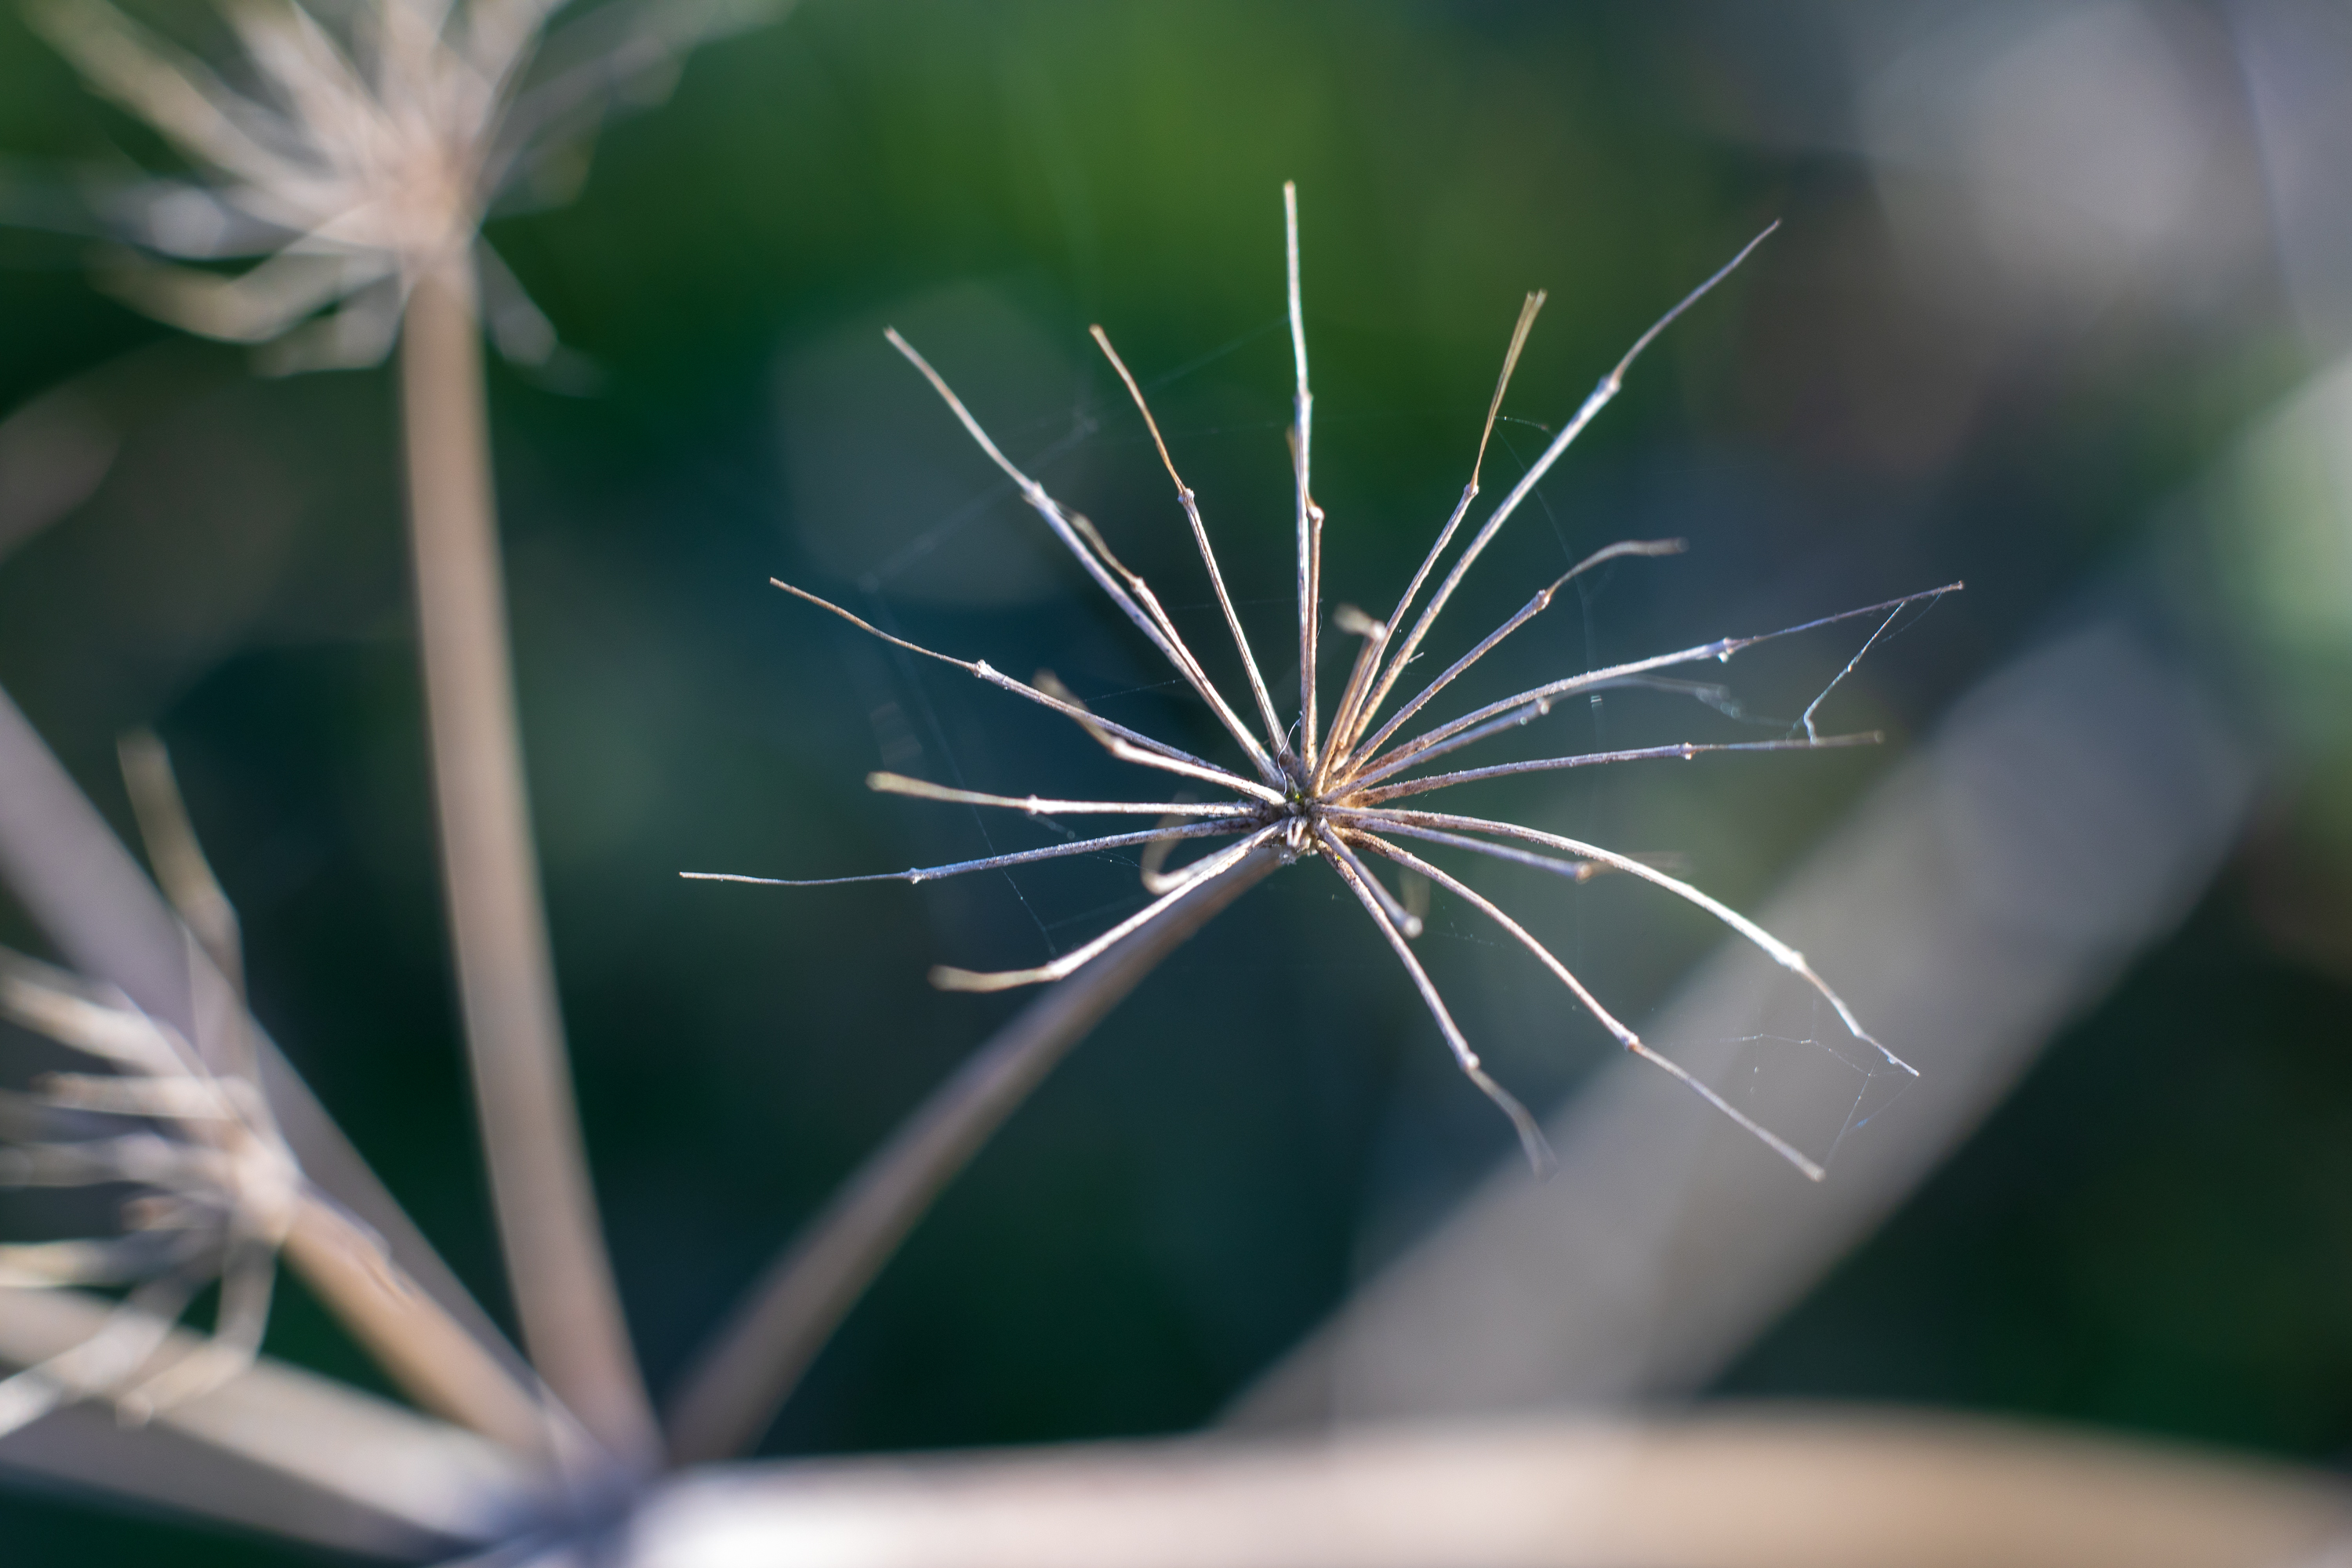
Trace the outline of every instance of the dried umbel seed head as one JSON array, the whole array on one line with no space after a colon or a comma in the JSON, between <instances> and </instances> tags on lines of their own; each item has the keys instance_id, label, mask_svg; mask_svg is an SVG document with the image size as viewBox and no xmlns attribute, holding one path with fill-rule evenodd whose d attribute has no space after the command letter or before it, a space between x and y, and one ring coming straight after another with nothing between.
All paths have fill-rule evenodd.
<instances>
[{"instance_id":1,"label":"dried umbel seed head","mask_svg":"<svg viewBox=\"0 0 2352 1568\"><path fill-rule=\"evenodd\" d=\"M115 994L11 952L0 949L0 1017L86 1058L101 1071L48 1073L0 1101L0 1185L57 1188L129 1187L117 1234L92 1238L0 1246L0 1285L18 1289L127 1287L127 1294L98 1335L0 1383L0 1434L16 1428L66 1401L104 1397L134 1421L215 1386L251 1363L267 1324L278 1250L294 1225L307 1189L301 1173L251 1079L234 1069L217 1070L187 1040ZM216 1281L221 1289L215 1332L202 1349L149 1377L142 1374L195 1293Z\"/></svg>"},{"instance_id":2,"label":"dried umbel seed head","mask_svg":"<svg viewBox=\"0 0 2352 1568\"><path fill-rule=\"evenodd\" d=\"M538 364L556 351L553 330L477 230L500 198L528 184L546 195L562 160L621 89L665 82L681 56L704 37L772 16L782 0L674 0L612 5L555 36L547 27L563 0L363 0L341 11L349 24L332 28L297 0L247 0L226 9L244 50L231 81L98 0L40 0L34 19L99 90L153 127L193 165L191 174L106 188L100 200L117 237L138 249L109 272L116 290L155 316L205 337L274 345L266 363L279 371L375 363L392 348L406 294L426 275L453 270L479 290L486 318L502 353ZM243 272L213 271L212 263L255 261Z\"/></svg>"},{"instance_id":3,"label":"dried umbel seed head","mask_svg":"<svg viewBox=\"0 0 2352 1568\"><path fill-rule=\"evenodd\" d=\"M1552 952L1492 901L1400 841L1438 846L1583 879L1599 868L1636 877L1706 912L1811 988L1887 1068L1915 1072L1869 1033L1799 952L1687 881L1599 845L1498 819L1406 807L1408 798L1491 777L1727 752L1813 750L1873 742L1876 734L1821 735L1812 723L1818 698L1787 736L1750 742L1670 744L1430 772L1443 758L1544 717L1564 697L1664 681L1661 671L1728 658L1755 644L1847 619L1877 617L1881 633L1901 614L1961 586L1958 583L1759 636L1731 637L1554 679L1409 734L1406 730L1450 685L1551 604L1567 584L1610 559L1679 552L1681 541L1627 541L1593 552L1390 712L1401 681L1470 568L1577 436L1616 394L1632 363L1664 329L1737 267L1764 237L1760 235L1643 334L1448 563L1448 555L1480 492L1479 471L1508 383L1545 296L1528 295L1517 320L1463 495L1387 618L1342 605L1332 626L1360 643L1328 721L1318 703L1325 512L1312 494L1312 407L1300 299L1296 189L1285 186L1289 314L1296 373L1290 445L1294 463L1300 706L1295 722L1284 722L1221 570L1194 492L1181 479L1138 384L1098 326L1093 336L1133 399L1164 464L1245 674L1255 727L1209 677L1149 584L1119 560L1093 522L1060 503L1005 455L929 363L894 331L887 335L1090 577L1211 710L1244 761L1226 768L1090 711L1049 675L1029 683L899 638L798 586L775 584L893 645L946 664L1071 719L1121 761L1219 788L1232 798L1210 802L1074 800L983 794L877 772L866 783L885 793L1039 815L1150 817L1154 826L903 872L811 881L692 872L707 879L800 886L940 877L1139 847L1151 902L1091 941L1036 967L986 974L942 966L932 977L944 989L984 992L1063 979L1224 880L1263 870L1266 859L1320 858L1349 889L1403 966L1465 1073L1507 1114L1538 1172L1552 1163L1536 1120L1486 1071L1412 948L1423 921L1378 875L1376 860L1448 889L1528 951L1623 1047L1669 1071L1814 1180L1822 1165L1640 1039ZM1190 839L1225 841L1174 873L1163 869L1170 845Z\"/></svg>"}]
</instances>

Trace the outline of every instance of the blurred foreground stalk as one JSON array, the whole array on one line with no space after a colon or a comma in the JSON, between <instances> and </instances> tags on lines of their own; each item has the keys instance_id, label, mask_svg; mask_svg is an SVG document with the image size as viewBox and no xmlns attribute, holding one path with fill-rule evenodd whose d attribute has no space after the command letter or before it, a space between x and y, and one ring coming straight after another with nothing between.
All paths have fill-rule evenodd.
<instances>
[{"instance_id":1,"label":"blurred foreground stalk","mask_svg":"<svg viewBox=\"0 0 2352 1568\"><path fill-rule=\"evenodd\" d=\"M470 265L463 259L423 272L407 304L399 357L413 558L442 861L464 1020L499 1235L527 1352L551 1389L593 1434L633 1464L651 1461L659 1440L624 1321L596 1209L576 1115L538 876L517 723L490 469L479 328Z\"/></svg>"}]
</instances>

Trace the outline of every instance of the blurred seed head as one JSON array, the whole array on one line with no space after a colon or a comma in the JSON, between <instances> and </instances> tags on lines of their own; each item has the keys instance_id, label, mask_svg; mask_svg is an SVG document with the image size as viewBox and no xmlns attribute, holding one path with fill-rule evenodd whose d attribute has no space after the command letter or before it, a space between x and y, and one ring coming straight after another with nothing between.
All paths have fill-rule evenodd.
<instances>
[{"instance_id":1,"label":"blurred seed head","mask_svg":"<svg viewBox=\"0 0 2352 1568\"><path fill-rule=\"evenodd\" d=\"M126 1418L139 1419L216 1385L250 1363L266 1325L276 1253L293 1225L306 1184L257 1086L240 1071L215 1069L192 1044L118 994L0 949L0 1017L89 1060L100 1071L45 1073L26 1091L0 1094L0 1185L41 1188L127 1188L115 1233L84 1238L0 1246L0 1288L126 1287L129 1291L99 1335L0 1383L0 1434L79 1397L109 1397ZM141 1381L166 1333L199 1289L221 1285L217 1333L205 1348Z\"/></svg>"},{"instance_id":2,"label":"blurred seed head","mask_svg":"<svg viewBox=\"0 0 2352 1568\"><path fill-rule=\"evenodd\" d=\"M555 332L478 231L493 206L519 193L542 201L577 185L583 144L614 103L659 98L675 79L682 55L701 40L768 19L782 0L692 0L604 5L559 35L547 26L564 0L362 0L332 26L297 0L226 0L225 12L243 52L221 72L99 0L41 0L34 21L99 92L152 126L191 166L188 174L116 183L98 196L110 229L128 247L103 263L102 280L140 309L202 336L270 346L264 367L280 372L376 363L391 349L408 292L425 276L457 269L475 289L499 351L525 363L544 364L557 351ZM177 264L250 261L242 272Z\"/></svg>"}]
</instances>

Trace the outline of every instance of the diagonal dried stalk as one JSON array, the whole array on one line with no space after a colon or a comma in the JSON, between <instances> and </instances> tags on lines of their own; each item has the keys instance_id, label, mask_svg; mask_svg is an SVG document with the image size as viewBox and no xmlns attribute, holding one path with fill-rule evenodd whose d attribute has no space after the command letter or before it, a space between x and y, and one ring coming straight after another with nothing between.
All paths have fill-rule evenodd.
<instances>
[{"instance_id":1,"label":"diagonal dried stalk","mask_svg":"<svg viewBox=\"0 0 2352 1568\"><path fill-rule=\"evenodd\" d=\"M1224 876L1192 884L1197 894L1155 922L1121 939L1090 964L1060 983L990 1038L852 1177L764 1273L684 1377L665 1415L670 1457L680 1464L727 1458L755 1445L809 1363L934 1198L1060 1059L1172 950L1281 862L1276 849L1254 848Z\"/></svg>"},{"instance_id":2,"label":"diagonal dried stalk","mask_svg":"<svg viewBox=\"0 0 2352 1568\"><path fill-rule=\"evenodd\" d=\"M777 584L868 632L1073 719L1127 761L1222 786L1233 801L1076 801L979 794L876 773L875 789L974 805L1069 816L1155 816L1170 826L890 875L911 881L1157 842L1142 870L1154 900L1092 942L1037 966L985 974L940 965L931 980L945 990L985 991L1054 981L1075 987L1157 930L1192 922L1274 864L1318 857L1342 879L1402 965L1465 1076L1507 1116L1538 1173L1554 1163L1535 1118L1487 1072L1411 946L1422 922L1377 877L1366 853L1447 888L1522 944L1626 1049L1666 1069L1814 1181L1822 1166L1641 1040L1557 956L1491 900L1392 841L1405 837L1582 878L1600 868L1629 873L1705 911L1819 994L1852 1035L1897 1071L1914 1071L1872 1035L1801 953L1693 884L1604 847L1486 818L1402 809L1391 802L1500 775L1739 751L1808 751L1874 742L1877 735L1821 735L1810 704L1796 733L1766 742L1680 744L1588 753L1406 776L1444 756L1544 717L1566 696L1657 681L1657 672L1729 658L1754 645L1864 616L1885 616L1864 651L1906 610L1959 588L1956 584L1758 636L1730 637L1563 678L1497 700L1402 741L1397 737L1445 689L1547 607L1571 580L1614 558L1677 553L1680 541L1622 542L1588 555L1382 721L1381 715L1469 569L1662 331L1736 268L1772 230L1769 227L1643 333L1455 555L1403 638L1391 641L1442 563L1478 492L1478 473L1511 377L1544 296L1529 294L1517 319L1463 495L1386 622L1343 605L1333 615L1337 629L1364 639L1326 728L1317 696L1325 517L1311 488L1312 396L1307 377L1295 186L1284 186L1287 303L1296 380L1290 442L1295 476L1300 705L1296 726L1282 725L1216 559L1194 492L1182 481L1138 383L1098 325L1092 335L1133 399L1170 476L1265 726L1255 735L1217 689L1144 579L1118 561L1096 525L1065 507L1004 454L934 368L894 330L887 335L1085 570L1210 708L1246 758L1253 778L1104 722L1045 678L1034 686L888 635L803 589ZM917 1114L911 1132L877 1153L837 1204L770 1271L673 1407L672 1440L710 1456L752 1444L815 1348L936 1191L934 1145L953 1145L958 1164L1035 1079L1019 1052L1000 1059L992 1047ZM1171 877L1160 869L1167 840L1239 837ZM1539 845L1569 858L1518 848L1511 840ZM717 879L828 885L728 875Z\"/></svg>"}]
</instances>

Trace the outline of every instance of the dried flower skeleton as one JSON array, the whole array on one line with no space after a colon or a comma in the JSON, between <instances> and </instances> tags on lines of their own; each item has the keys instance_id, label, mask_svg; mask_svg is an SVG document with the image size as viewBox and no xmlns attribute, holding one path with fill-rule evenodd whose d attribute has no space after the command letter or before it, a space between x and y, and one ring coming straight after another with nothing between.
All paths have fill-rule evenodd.
<instances>
[{"instance_id":1,"label":"dried flower skeleton","mask_svg":"<svg viewBox=\"0 0 2352 1568\"><path fill-rule=\"evenodd\" d=\"M1450 891L1528 950L1623 1047L1671 1073L1814 1180L1822 1166L1638 1037L1543 943L1491 900L1398 840L1446 847L1581 879L1602 868L1640 878L1706 911L1820 994L1851 1035L1902 1073L1916 1073L1867 1031L1800 952L1687 881L1600 845L1487 817L1409 808L1398 803L1454 785L1498 776L1718 752L1811 750L1873 742L1876 734L1821 735L1810 706L1794 734L1769 741L1667 745L1569 755L1434 773L1420 771L1467 747L1518 729L1569 696L1658 681L1658 671L1728 658L1753 645L1853 617L1884 616L1866 650L1906 608L1951 591L1957 584L1754 637L1733 637L1568 676L1491 702L1408 736L1405 728L1455 680L1548 606L1571 580L1609 560L1678 552L1680 541L1622 542L1591 554L1382 718L1464 575L1577 436L1618 392L1628 368L1661 331L1744 260L1762 234L1642 335L1485 520L1421 603L1479 492L1478 474L1509 382L1544 296L1528 295L1509 343L1467 485L1391 613L1381 621L1340 605L1331 624L1360 643L1338 700L1323 719L1315 679L1322 622L1323 512L1311 489L1313 409L1301 313L1296 187L1285 185L1289 321L1297 376L1291 442L1296 491L1297 668L1306 672L1296 724L1284 723L1219 566L1194 492L1182 481L1139 384L1098 325L1092 336L1136 404L1171 480L1242 665L1260 727L1255 730L1211 679L1150 585L1120 561L1091 521L1063 505L1007 457L921 353L892 330L887 335L1085 571L1206 705L1246 760L1246 770L1226 768L1093 712L1047 673L1030 683L898 637L804 589L779 581L776 585L903 649L941 662L1073 720L1120 760L1225 790L1234 799L1214 802L1076 800L990 795L875 772L866 783L883 793L1039 815L1156 817L1152 827L907 871L811 880L689 872L698 879L800 887L931 879L1141 847L1149 904L1086 943L1034 968L984 973L941 966L931 977L944 990L989 991L1061 980L1259 858L1322 859L1354 895L1404 968L1465 1075L1509 1117L1534 1167L1545 1172L1552 1159L1535 1118L1486 1072L1412 946L1423 923L1382 881L1370 862L1381 859ZM1171 874L1160 868L1173 840L1236 839Z\"/></svg>"},{"instance_id":2,"label":"dried flower skeleton","mask_svg":"<svg viewBox=\"0 0 2352 1568\"><path fill-rule=\"evenodd\" d=\"M102 230L117 240L104 279L131 302L192 332L258 346L263 367L280 372L376 363L397 345L408 510L444 876L483 1135L524 1338L548 1383L613 1451L649 1468L660 1440L611 1277L576 1123L514 719L478 329L507 356L577 382L580 362L560 363L554 331L478 230L498 205L562 198L585 170L583 144L622 97L660 97L693 46L779 15L789 0L611 0L558 29L564 0L367 0L328 7L294 0L241 0L224 8L243 48L219 72L98 0L38 0L35 19L99 90L155 130L188 166L183 174L101 182L95 194Z\"/></svg>"},{"instance_id":3,"label":"dried flower skeleton","mask_svg":"<svg viewBox=\"0 0 2352 1568\"><path fill-rule=\"evenodd\" d=\"M130 1423L219 1386L253 1363L268 1318L278 1252L296 1225L309 1186L259 1089L245 1029L236 920L194 842L160 742L140 734L124 740L123 765L159 874L176 897L187 942L205 950L209 962L189 965L192 977L212 983L198 1006L198 1041L148 1016L122 994L0 948L0 1017L108 1070L42 1074L28 1093L0 1093L0 1184L17 1187L129 1189L118 1235L0 1246L0 1285L21 1289L98 1285L131 1288L96 1336L0 1382L0 1435L82 1396L106 1396ZM215 1331L199 1351L150 1372L170 1329L205 1287L219 1284Z\"/></svg>"},{"instance_id":4,"label":"dried flower skeleton","mask_svg":"<svg viewBox=\"0 0 2352 1568\"><path fill-rule=\"evenodd\" d=\"M266 364L279 372L377 363L394 347L407 298L423 278L456 267L479 279L486 321L500 352L520 363L545 364L558 349L552 327L478 230L495 205L545 195L580 166L565 155L623 88L660 79L696 42L774 14L766 0L703 0L610 7L558 35L547 30L562 0L393 0L355 7L341 38L295 0L268 0L228 7L255 90L243 91L100 0L41 0L33 18L98 89L162 132L195 167L195 178L144 177L101 193L112 232L149 255L120 259L106 274L115 289L148 313L205 337L268 345ZM259 258L240 274L212 270L213 263Z\"/></svg>"}]
</instances>

